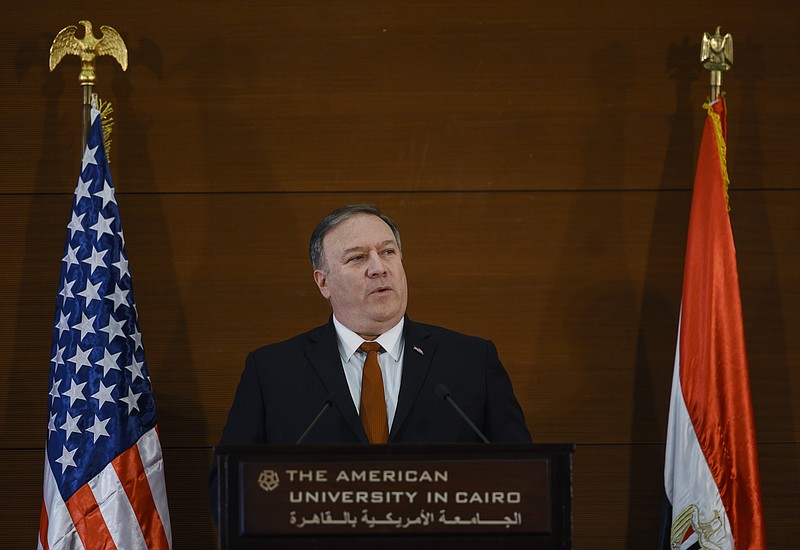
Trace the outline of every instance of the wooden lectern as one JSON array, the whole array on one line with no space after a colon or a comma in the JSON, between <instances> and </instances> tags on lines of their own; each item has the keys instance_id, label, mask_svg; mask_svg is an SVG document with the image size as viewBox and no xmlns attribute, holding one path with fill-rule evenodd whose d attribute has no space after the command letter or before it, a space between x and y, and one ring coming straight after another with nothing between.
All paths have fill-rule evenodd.
<instances>
[{"instance_id":1,"label":"wooden lectern","mask_svg":"<svg viewBox=\"0 0 800 550\"><path fill-rule=\"evenodd\" d=\"M571 549L572 543L572 455L575 445L498 444L396 445L336 445L217 447L219 515L219 546L221 550L290 548L294 550L319 549L462 549Z\"/></svg>"}]
</instances>

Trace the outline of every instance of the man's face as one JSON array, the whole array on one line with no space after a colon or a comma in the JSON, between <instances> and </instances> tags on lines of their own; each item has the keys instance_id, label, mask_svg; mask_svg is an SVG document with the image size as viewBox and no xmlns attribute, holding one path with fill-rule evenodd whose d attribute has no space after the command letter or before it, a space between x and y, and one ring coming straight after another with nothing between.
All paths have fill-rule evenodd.
<instances>
[{"instance_id":1,"label":"man's face","mask_svg":"<svg viewBox=\"0 0 800 550\"><path fill-rule=\"evenodd\" d=\"M324 267L314 272L314 277L322 296L329 300L336 318L349 329L368 339L376 337L396 325L405 313L407 302L407 284L399 248L390 227L378 217L368 214L358 214L340 223L327 233L323 240Z\"/></svg>"}]
</instances>

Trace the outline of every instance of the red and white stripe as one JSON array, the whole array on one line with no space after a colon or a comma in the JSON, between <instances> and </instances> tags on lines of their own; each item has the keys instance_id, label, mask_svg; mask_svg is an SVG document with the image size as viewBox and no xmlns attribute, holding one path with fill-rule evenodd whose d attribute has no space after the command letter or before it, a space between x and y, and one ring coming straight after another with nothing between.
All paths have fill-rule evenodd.
<instances>
[{"instance_id":1,"label":"red and white stripe","mask_svg":"<svg viewBox=\"0 0 800 550\"><path fill-rule=\"evenodd\" d=\"M45 461L44 490L38 548L46 550L69 550L101 548L107 550L117 548L127 550L169 550L172 546L171 530L164 478L164 466L157 429L153 428L141 437L136 444L113 460L100 473L65 502L58 491L47 457Z\"/></svg>"},{"instance_id":2,"label":"red and white stripe","mask_svg":"<svg viewBox=\"0 0 800 550\"><path fill-rule=\"evenodd\" d=\"M713 540L720 550L734 550L734 541L729 519L707 459L702 450L684 400L680 376L680 329L674 367L667 441L665 473L665 489L672 505L673 521L690 506L697 506L699 512L697 517L705 523L718 518Z\"/></svg>"}]
</instances>

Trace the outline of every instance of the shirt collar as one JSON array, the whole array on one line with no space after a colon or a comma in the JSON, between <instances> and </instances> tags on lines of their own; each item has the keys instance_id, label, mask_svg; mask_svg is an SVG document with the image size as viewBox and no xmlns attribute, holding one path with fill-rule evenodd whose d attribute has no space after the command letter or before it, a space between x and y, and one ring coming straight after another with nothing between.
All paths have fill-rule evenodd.
<instances>
[{"instance_id":1,"label":"shirt collar","mask_svg":"<svg viewBox=\"0 0 800 550\"><path fill-rule=\"evenodd\" d=\"M333 314L333 321L336 332L341 358L344 363L349 362L353 355L364 341L363 338L345 326ZM397 324L393 327L379 336L375 341L379 343L382 347L395 361L399 360L402 350L403 339L402 338L405 316L403 316Z\"/></svg>"}]
</instances>

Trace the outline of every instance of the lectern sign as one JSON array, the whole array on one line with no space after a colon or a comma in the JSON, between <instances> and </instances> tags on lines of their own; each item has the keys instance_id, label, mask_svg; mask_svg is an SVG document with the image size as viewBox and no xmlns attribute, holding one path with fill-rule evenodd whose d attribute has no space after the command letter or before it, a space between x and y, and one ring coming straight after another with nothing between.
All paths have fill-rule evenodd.
<instances>
[{"instance_id":1,"label":"lectern sign","mask_svg":"<svg viewBox=\"0 0 800 550\"><path fill-rule=\"evenodd\" d=\"M333 534L401 534L470 533L545 533L550 532L551 504L547 496L550 483L549 463L545 460L516 460L477 459L473 460L371 460L340 462L320 461L296 462L255 460L239 463L239 482L242 514L240 529L243 536Z\"/></svg>"},{"instance_id":2,"label":"lectern sign","mask_svg":"<svg viewBox=\"0 0 800 550\"><path fill-rule=\"evenodd\" d=\"M567 444L450 444L318 445L273 445L217 448L219 550L399 550L435 548L439 550L484 550L489 547L510 550L570 550L572 542L572 455L575 446Z\"/></svg>"}]
</instances>

